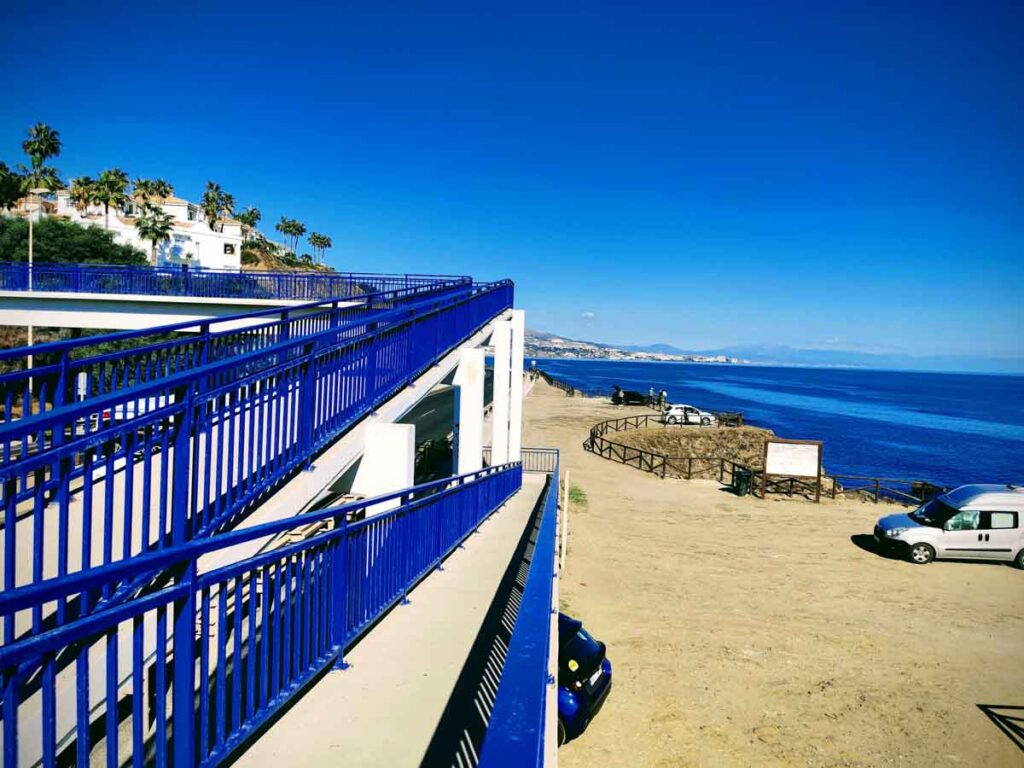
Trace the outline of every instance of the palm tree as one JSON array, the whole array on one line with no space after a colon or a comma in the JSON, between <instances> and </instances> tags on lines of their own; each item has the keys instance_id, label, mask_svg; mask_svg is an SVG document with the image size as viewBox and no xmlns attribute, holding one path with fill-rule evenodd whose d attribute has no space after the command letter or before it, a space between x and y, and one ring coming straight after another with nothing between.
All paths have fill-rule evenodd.
<instances>
[{"instance_id":1,"label":"palm tree","mask_svg":"<svg viewBox=\"0 0 1024 768\"><path fill-rule=\"evenodd\" d=\"M141 239L151 241L151 265L156 267L157 257L156 259L157 244L168 239L173 229L173 217L160 209L147 204L142 207L140 214L135 221L135 226Z\"/></svg>"},{"instance_id":2,"label":"palm tree","mask_svg":"<svg viewBox=\"0 0 1024 768\"><path fill-rule=\"evenodd\" d=\"M22 185L22 179L16 172L7 166L4 162L0 161L0 210L6 210L15 204L21 195Z\"/></svg>"},{"instance_id":3,"label":"palm tree","mask_svg":"<svg viewBox=\"0 0 1024 768\"><path fill-rule=\"evenodd\" d=\"M174 192L174 188L171 183L163 179L157 179L152 181L155 196L165 200L173 196Z\"/></svg>"},{"instance_id":4,"label":"palm tree","mask_svg":"<svg viewBox=\"0 0 1024 768\"><path fill-rule=\"evenodd\" d=\"M236 219L242 223L243 239L248 241L252 232L255 230L261 218L261 212L256 207L248 206L245 210L240 213L236 214Z\"/></svg>"},{"instance_id":5,"label":"palm tree","mask_svg":"<svg viewBox=\"0 0 1024 768\"><path fill-rule=\"evenodd\" d=\"M299 240L306 232L306 228L304 224L294 219L290 219L282 216L278 224L274 225L276 230L288 238L288 246L290 251L294 254L297 249L297 244Z\"/></svg>"},{"instance_id":6,"label":"palm tree","mask_svg":"<svg viewBox=\"0 0 1024 768\"><path fill-rule=\"evenodd\" d=\"M290 225L290 231L289 233L293 239L292 250L294 253L297 249L298 241L306 234L306 226L297 220L291 220Z\"/></svg>"},{"instance_id":7,"label":"palm tree","mask_svg":"<svg viewBox=\"0 0 1024 768\"><path fill-rule=\"evenodd\" d=\"M59 156L62 145L58 131L43 123L38 123L28 130L28 136L22 143L23 150L30 159L31 166L27 168L21 164L19 168L23 173L23 185L25 190L43 187L53 190L63 186L58 169L46 165L47 160Z\"/></svg>"},{"instance_id":8,"label":"palm tree","mask_svg":"<svg viewBox=\"0 0 1024 768\"><path fill-rule=\"evenodd\" d=\"M217 230L217 223L224 217L230 216L234 212L235 201L233 195L226 193L220 185L210 180L206 186L202 199L201 206L206 216L208 225L212 231L223 231L223 221Z\"/></svg>"},{"instance_id":9,"label":"palm tree","mask_svg":"<svg viewBox=\"0 0 1024 768\"><path fill-rule=\"evenodd\" d=\"M234 214L235 202L233 195L223 192L220 200L222 215L225 218L229 218ZM223 231L223 222L221 226L221 231Z\"/></svg>"},{"instance_id":10,"label":"palm tree","mask_svg":"<svg viewBox=\"0 0 1024 768\"><path fill-rule=\"evenodd\" d=\"M201 206L206 216L207 224L213 232L216 222L219 218L222 204L223 191L219 184L211 181L208 181L202 197Z\"/></svg>"},{"instance_id":11,"label":"palm tree","mask_svg":"<svg viewBox=\"0 0 1024 768\"><path fill-rule=\"evenodd\" d=\"M128 176L122 170L116 168L102 171L95 184L93 202L104 205L105 221L105 228L109 229L109 210L111 206L120 207L126 204L129 200L128 191L129 181Z\"/></svg>"},{"instance_id":12,"label":"palm tree","mask_svg":"<svg viewBox=\"0 0 1024 768\"><path fill-rule=\"evenodd\" d=\"M290 220L283 216L282 216L279 222L275 226L275 230L283 235L287 237L287 233L289 228L289 222Z\"/></svg>"},{"instance_id":13,"label":"palm tree","mask_svg":"<svg viewBox=\"0 0 1024 768\"><path fill-rule=\"evenodd\" d=\"M96 196L96 182L87 176L76 177L72 182L70 192L70 200L77 210L84 215L87 213L88 207L94 200Z\"/></svg>"},{"instance_id":14,"label":"palm tree","mask_svg":"<svg viewBox=\"0 0 1024 768\"><path fill-rule=\"evenodd\" d=\"M308 239L311 246L313 247L317 262L322 264L324 261L324 251L332 246L332 241L329 237L320 233L315 232L310 234Z\"/></svg>"}]
</instances>

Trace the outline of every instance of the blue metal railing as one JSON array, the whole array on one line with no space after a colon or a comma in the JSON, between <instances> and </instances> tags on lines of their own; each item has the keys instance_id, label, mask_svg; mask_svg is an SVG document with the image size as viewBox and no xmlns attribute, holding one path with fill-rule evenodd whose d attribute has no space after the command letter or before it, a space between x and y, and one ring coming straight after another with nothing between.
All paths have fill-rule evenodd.
<instances>
[{"instance_id":1,"label":"blue metal railing","mask_svg":"<svg viewBox=\"0 0 1024 768\"><path fill-rule=\"evenodd\" d=\"M522 466L513 464L422 485L392 494L172 546L164 550L0 593L0 612L6 640L0 650L0 677L3 768L29 763L86 765L105 756L108 767L125 764L128 743L132 765L213 765L219 763L321 672L342 662L344 650L522 486ZM141 575L155 572L176 574L129 601L88 611L99 595ZM16 639L10 633L20 614L35 614L56 603L71 618L64 624L39 628ZM234 561L201 573L200 557L271 537L278 546L252 556L236 553ZM399 502L398 508L351 523L350 517L386 501ZM289 543L280 535L298 533L300 540Z\"/></svg>"},{"instance_id":2,"label":"blue metal railing","mask_svg":"<svg viewBox=\"0 0 1024 768\"><path fill-rule=\"evenodd\" d=\"M557 609L553 604L555 567L557 507L559 474L557 460L545 491L542 515L520 604L483 744L479 766L486 768L498 767L519 768L544 765L545 728L548 717L556 714L547 712L547 694L549 687L555 683L549 673L551 625L553 613Z\"/></svg>"},{"instance_id":3,"label":"blue metal railing","mask_svg":"<svg viewBox=\"0 0 1024 768\"><path fill-rule=\"evenodd\" d=\"M191 369L197 365L259 349L281 341L306 336L343 325L357 328L356 319L370 324L388 310L474 288L457 277L421 285L362 296L352 301L330 300L301 304L285 309L266 309L202 321L192 320L152 327L0 350L0 382L0 422L16 420L26 415L37 415L52 408ZM35 359L31 370L27 365L30 354Z\"/></svg>"},{"instance_id":4,"label":"blue metal railing","mask_svg":"<svg viewBox=\"0 0 1024 768\"><path fill-rule=\"evenodd\" d=\"M0 508L5 516L0 541L4 590L129 558L223 530L261 504L352 425L403 388L513 303L511 282L464 287L353 317L329 305L299 320L284 319L254 328L249 336L203 332L189 355L161 367L152 362L167 348L161 344L135 349L118 370L135 372L135 381L77 403L65 398L52 408L0 425ZM39 377L51 376L61 393L81 362L92 379L103 376L106 355L75 362L66 354L61 363L36 370ZM44 616L39 610L32 617L33 629L42 629ZM160 375L137 375L145 365ZM54 621L68 618L59 604ZM301 334L295 331L295 323L308 323Z\"/></svg>"},{"instance_id":5,"label":"blue metal railing","mask_svg":"<svg viewBox=\"0 0 1024 768\"><path fill-rule=\"evenodd\" d=\"M137 330L117 332L0 351L0 383L0 423L38 414L73 401L85 399L163 377L207 363L253 351L284 340L306 336L345 325L355 329L354 321L372 322L380 312L473 288L459 277L366 295L350 300L334 299L297 305L286 309L266 309L198 322L192 320Z\"/></svg>"},{"instance_id":6,"label":"blue metal railing","mask_svg":"<svg viewBox=\"0 0 1024 768\"><path fill-rule=\"evenodd\" d=\"M397 290L454 279L466 284L472 282L469 277L452 278L432 275L394 275L359 273L303 272L265 272L238 270L191 269L187 267L145 267L67 263L34 262L31 270L26 262L0 262L0 291L28 291L33 291L111 294L183 296L207 298L274 299L297 301L313 301Z\"/></svg>"}]
</instances>

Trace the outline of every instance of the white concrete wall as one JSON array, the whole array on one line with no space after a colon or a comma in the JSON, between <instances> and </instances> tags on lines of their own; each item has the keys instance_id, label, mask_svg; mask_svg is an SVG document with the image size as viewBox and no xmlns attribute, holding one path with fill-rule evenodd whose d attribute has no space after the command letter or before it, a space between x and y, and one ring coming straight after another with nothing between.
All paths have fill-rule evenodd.
<instances>
[{"instance_id":1,"label":"white concrete wall","mask_svg":"<svg viewBox=\"0 0 1024 768\"><path fill-rule=\"evenodd\" d=\"M460 362L453 382L457 388L456 407L456 473L462 475L482 468L484 390L485 368L484 350L479 348L462 350L460 354Z\"/></svg>"},{"instance_id":2,"label":"white concrete wall","mask_svg":"<svg viewBox=\"0 0 1024 768\"><path fill-rule=\"evenodd\" d=\"M525 323L525 312L521 310L511 310L511 329L510 389L509 398L508 461L517 461L521 460L523 391L523 366Z\"/></svg>"},{"instance_id":3,"label":"white concrete wall","mask_svg":"<svg viewBox=\"0 0 1024 768\"><path fill-rule=\"evenodd\" d=\"M494 331L491 338L494 351L494 369L492 427L492 453L491 464L495 466L508 462L509 434L511 345L512 337L512 326L510 321L503 320L495 323Z\"/></svg>"},{"instance_id":4,"label":"white concrete wall","mask_svg":"<svg viewBox=\"0 0 1024 768\"><path fill-rule=\"evenodd\" d=\"M412 487L414 483L415 453L415 426L410 424L376 423L370 425L365 435L364 452L351 489L351 493L367 497L373 497ZM400 499L395 499L375 506L367 510L368 514L376 514L400 506Z\"/></svg>"}]
</instances>

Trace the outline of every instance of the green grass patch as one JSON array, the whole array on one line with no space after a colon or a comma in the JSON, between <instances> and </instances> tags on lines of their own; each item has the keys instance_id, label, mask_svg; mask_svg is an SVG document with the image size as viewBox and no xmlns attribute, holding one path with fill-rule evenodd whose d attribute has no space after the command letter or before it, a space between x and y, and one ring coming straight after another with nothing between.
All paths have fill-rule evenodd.
<instances>
[{"instance_id":1,"label":"green grass patch","mask_svg":"<svg viewBox=\"0 0 1024 768\"><path fill-rule=\"evenodd\" d=\"M571 506L579 508L585 508L588 504L588 499L585 491L580 487L576 485L571 485L569 491L569 501Z\"/></svg>"}]
</instances>

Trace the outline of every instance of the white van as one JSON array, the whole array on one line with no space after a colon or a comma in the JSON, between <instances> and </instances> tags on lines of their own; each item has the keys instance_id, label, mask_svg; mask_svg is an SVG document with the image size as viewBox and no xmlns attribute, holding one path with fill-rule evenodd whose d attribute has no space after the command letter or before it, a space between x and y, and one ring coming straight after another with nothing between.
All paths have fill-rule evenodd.
<instances>
[{"instance_id":1,"label":"white van","mask_svg":"<svg viewBox=\"0 0 1024 768\"><path fill-rule=\"evenodd\" d=\"M878 520L874 530L874 538L880 545L900 550L914 563L925 564L935 559L966 559L1010 561L1024 569L1024 486L1010 485L978 484L963 486L930 500L911 513L891 515Z\"/></svg>"}]
</instances>

